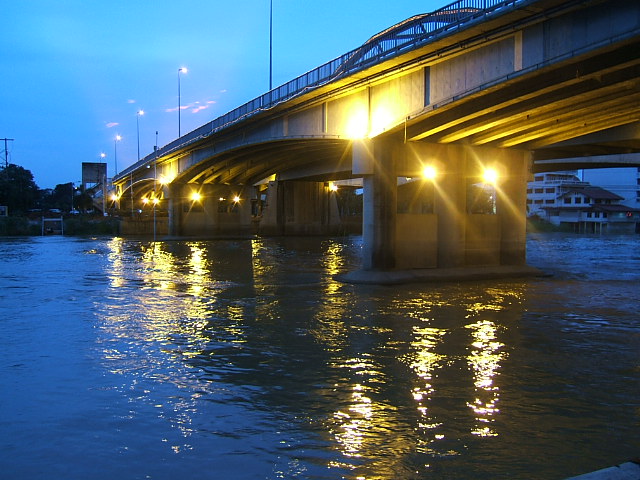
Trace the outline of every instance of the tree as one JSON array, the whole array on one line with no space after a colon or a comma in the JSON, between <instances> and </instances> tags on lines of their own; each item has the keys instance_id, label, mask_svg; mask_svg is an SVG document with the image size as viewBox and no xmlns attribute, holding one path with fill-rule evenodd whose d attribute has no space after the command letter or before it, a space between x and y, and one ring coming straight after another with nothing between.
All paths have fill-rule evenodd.
<instances>
[{"instance_id":1,"label":"tree","mask_svg":"<svg viewBox=\"0 0 640 480\"><path fill-rule=\"evenodd\" d=\"M39 190L33 179L33 174L28 170L18 165L10 164L0 170L0 205L4 205L8 206L10 215L19 215L24 214L35 205L39 196Z\"/></svg>"},{"instance_id":2,"label":"tree","mask_svg":"<svg viewBox=\"0 0 640 480\"><path fill-rule=\"evenodd\" d=\"M72 204L72 200L75 194L73 183L69 182L70 183L60 184L56 185L51 194L49 202L50 206L49 208L56 208L65 211L69 211L73 208Z\"/></svg>"},{"instance_id":3,"label":"tree","mask_svg":"<svg viewBox=\"0 0 640 480\"><path fill-rule=\"evenodd\" d=\"M75 196L74 203L75 208L84 213L93 208L93 198L82 186L79 191Z\"/></svg>"}]
</instances>

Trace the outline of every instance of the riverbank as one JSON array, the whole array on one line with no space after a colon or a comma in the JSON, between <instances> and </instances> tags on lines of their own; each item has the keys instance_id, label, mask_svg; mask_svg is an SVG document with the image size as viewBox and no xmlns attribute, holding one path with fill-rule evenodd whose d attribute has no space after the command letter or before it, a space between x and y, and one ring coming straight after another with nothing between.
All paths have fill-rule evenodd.
<instances>
[{"instance_id":1,"label":"riverbank","mask_svg":"<svg viewBox=\"0 0 640 480\"><path fill-rule=\"evenodd\" d=\"M69 235L121 235L120 219L116 217L106 217L82 215L63 217L64 234ZM37 236L42 235L42 218L15 217L0 218L0 236ZM565 227L559 227L540 219L534 218L527 218L527 232L532 233L563 232L568 232L572 230Z\"/></svg>"},{"instance_id":2,"label":"riverbank","mask_svg":"<svg viewBox=\"0 0 640 480\"><path fill-rule=\"evenodd\" d=\"M63 217L63 230L65 235L119 235L120 231L120 226L119 219L112 217L104 217L83 215ZM5 217L0 219L0 236L41 236L43 231L42 224L42 217L33 218L25 217Z\"/></svg>"}]
</instances>

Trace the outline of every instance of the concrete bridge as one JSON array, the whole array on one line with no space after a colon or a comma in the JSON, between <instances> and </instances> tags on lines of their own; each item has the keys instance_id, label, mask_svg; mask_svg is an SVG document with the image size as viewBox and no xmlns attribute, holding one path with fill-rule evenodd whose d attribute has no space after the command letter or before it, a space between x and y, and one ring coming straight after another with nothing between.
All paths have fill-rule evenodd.
<instances>
[{"instance_id":1,"label":"concrete bridge","mask_svg":"<svg viewBox=\"0 0 640 480\"><path fill-rule=\"evenodd\" d=\"M256 233L265 234L317 234L341 231L351 218L361 221L365 270L483 268L525 265L526 184L535 165L551 160L640 152L640 4L623 0L461 0L435 12L411 18L376 35L360 47L253 100L156 150L114 178L118 206L125 217L123 230L144 224L137 212L155 212L160 231L175 236ZM364 190L361 210L351 207L356 185Z\"/></svg>"}]
</instances>

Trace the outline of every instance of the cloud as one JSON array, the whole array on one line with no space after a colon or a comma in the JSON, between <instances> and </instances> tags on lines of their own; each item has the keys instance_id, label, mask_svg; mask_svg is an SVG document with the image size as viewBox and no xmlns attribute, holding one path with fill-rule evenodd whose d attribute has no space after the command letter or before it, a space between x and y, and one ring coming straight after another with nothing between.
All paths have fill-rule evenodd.
<instances>
[{"instance_id":1,"label":"cloud","mask_svg":"<svg viewBox=\"0 0 640 480\"><path fill-rule=\"evenodd\" d=\"M136 100L132 99L128 99L127 102L128 104L132 104L136 103Z\"/></svg>"},{"instance_id":2,"label":"cloud","mask_svg":"<svg viewBox=\"0 0 640 480\"><path fill-rule=\"evenodd\" d=\"M217 103L213 100L207 100L204 105L199 101L192 102L186 105L181 105L179 110L189 110L193 113L197 113L210 107L212 105ZM177 107L166 108L165 111L167 113L172 113L177 111L179 107L175 106Z\"/></svg>"},{"instance_id":3,"label":"cloud","mask_svg":"<svg viewBox=\"0 0 640 480\"><path fill-rule=\"evenodd\" d=\"M105 124L107 128L112 128L119 125L119 123L117 122L109 122Z\"/></svg>"},{"instance_id":4,"label":"cloud","mask_svg":"<svg viewBox=\"0 0 640 480\"><path fill-rule=\"evenodd\" d=\"M177 105L176 107L168 108L165 109L165 112L168 113L176 112L178 109ZM186 110L192 107L192 105L181 105L180 108L180 110Z\"/></svg>"}]
</instances>

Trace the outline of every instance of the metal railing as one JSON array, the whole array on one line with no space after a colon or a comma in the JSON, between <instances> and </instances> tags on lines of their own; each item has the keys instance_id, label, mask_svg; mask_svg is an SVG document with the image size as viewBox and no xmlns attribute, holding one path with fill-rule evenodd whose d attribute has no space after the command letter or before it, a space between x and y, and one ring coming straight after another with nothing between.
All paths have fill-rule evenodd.
<instances>
[{"instance_id":1,"label":"metal railing","mask_svg":"<svg viewBox=\"0 0 640 480\"><path fill-rule=\"evenodd\" d=\"M498 11L503 11L530 0L459 0L431 13L414 16L372 37L361 46L326 63L244 104L182 136L153 152L121 172L114 179L122 179L138 168L151 162L160 157L230 126L241 120L274 107L297 96L408 51L414 49L466 26Z\"/></svg>"}]
</instances>

